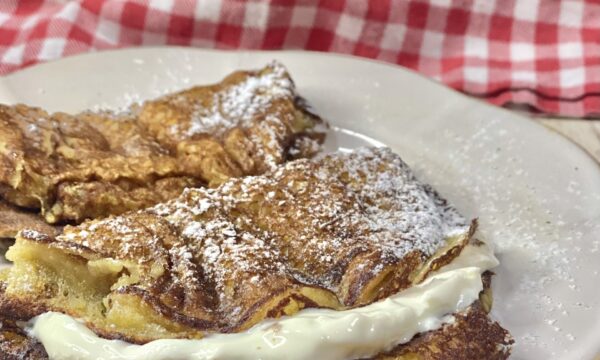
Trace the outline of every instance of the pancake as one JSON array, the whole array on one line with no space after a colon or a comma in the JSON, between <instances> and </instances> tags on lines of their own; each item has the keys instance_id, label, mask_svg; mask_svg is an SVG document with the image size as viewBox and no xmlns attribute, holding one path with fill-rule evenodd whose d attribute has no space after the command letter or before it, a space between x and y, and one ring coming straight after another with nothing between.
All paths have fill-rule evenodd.
<instances>
[{"instance_id":1,"label":"pancake","mask_svg":"<svg viewBox=\"0 0 600 360\"><path fill-rule=\"evenodd\" d=\"M217 186L231 177L260 174L292 158L314 155L324 135L314 129L321 120L308 111L304 101L297 95L294 84L287 71L281 64L275 62L257 71L236 71L216 85L196 87L133 106L126 112L86 112L75 115L60 113L51 114L41 109L24 105L0 106L0 197L8 203L40 214L48 224L79 223L87 219L95 219L144 208L177 197L186 187ZM4 236L15 233L8 226Z\"/></svg>"},{"instance_id":2,"label":"pancake","mask_svg":"<svg viewBox=\"0 0 600 360\"><path fill-rule=\"evenodd\" d=\"M452 261L471 239L477 223L465 219L430 187L419 182L405 163L388 149L366 148L350 154L337 153L314 160L295 160L261 176L231 179L216 189L188 189L177 199L143 210L101 220L88 221L78 226L66 226L62 234L54 237L28 230L22 231L6 257L15 264L5 275L6 289L0 310L9 317L27 319L45 311L58 311L82 319L101 336L141 343L163 338L201 338L209 333L243 331L264 319L294 314L304 308L319 307L343 310L369 304L422 281L428 273Z\"/></svg>"}]
</instances>

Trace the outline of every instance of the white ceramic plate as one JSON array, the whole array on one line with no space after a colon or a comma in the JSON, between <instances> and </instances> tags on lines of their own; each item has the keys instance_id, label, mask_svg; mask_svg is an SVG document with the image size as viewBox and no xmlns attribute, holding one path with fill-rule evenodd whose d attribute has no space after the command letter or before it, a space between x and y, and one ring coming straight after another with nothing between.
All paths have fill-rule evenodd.
<instances>
[{"instance_id":1,"label":"white ceramic plate","mask_svg":"<svg viewBox=\"0 0 600 360\"><path fill-rule=\"evenodd\" d=\"M516 338L514 359L591 359L600 352L600 168L593 160L572 143L527 119L466 97L402 68L349 57L300 52L224 52L177 48L144 48L82 55L26 69L0 80L0 103L20 102L41 106L49 110L73 112L91 108L115 108L196 84L215 82L234 69L259 67L272 59L279 59L288 67L300 91L320 114L334 125L347 130L335 132L330 138L329 146L349 148L376 140L389 146L404 157L422 179L432 184L466 215L479 217L482 236L495 244L501 263L494 281L495 303L493 314Z\"/></svg>"}]
</instances>

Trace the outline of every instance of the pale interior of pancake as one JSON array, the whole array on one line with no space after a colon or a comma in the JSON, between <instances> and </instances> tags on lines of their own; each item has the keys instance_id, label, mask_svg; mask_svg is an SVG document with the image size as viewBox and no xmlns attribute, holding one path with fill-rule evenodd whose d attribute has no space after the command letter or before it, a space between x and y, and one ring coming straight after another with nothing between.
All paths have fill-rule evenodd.
<instances>
[{"instance_id":1,"label":"pale interior of pancake","mask_svg":"<svg viewBox=\"0 0 600 360\"><path fill-rule=\"evenodd\" d=\"M180 332L187 332L189 337L193 337L193 330L160 315L138 297L126 294L116 294L110 290L136 282L137 270L134 264L105 259L89 261L81 257L72 255L44 244L18 238L14 246L9 249L6 256L14 262L12 268L6 272L6 295L19 299L24 303L42 303L49 309L60 309L72 316L83 319L93 328L100 330L114 327L136 336L143 337L147 334L160 338L176 338Z\"/></svg>"},{"instance_id":2,"label":"pale interior of pancake","mask_svg":"<svg viewBox=\"0 0 600 360\"><path fill-rule=\"evenodd\" d=\"M85 320L90 327L103 336L114 337L117 331L124 339L136 342L145 342L152 339L167 338L202 338L205 332L177 321L171 316L162 314L138 296L116 292L120 287L137 283L140 271L135 263L110 259L87 259L52 247L45 243L18 238L15 244L9 249L7 256L14 264L12 268L4 271L0 277L0 281L7 282L6 295L25 304L43 304L45 309L64 312L71 316ZM296 293L286 292L269 297L266 303L262 303L238 331L244 330L266 318L294 314L308 306L345 310L334 294L328 290L311 287L302 288ZM438 250L436 254L411 273L412 283L418 283L429 273L452 261L470 240L471 232L447 238L447 245ZM378 299L378 295L386 286L396 267L389 267L372 279L361 296L361 305ZM161 276L158 268L155 276Z\"/></svg>"}]
</instances>

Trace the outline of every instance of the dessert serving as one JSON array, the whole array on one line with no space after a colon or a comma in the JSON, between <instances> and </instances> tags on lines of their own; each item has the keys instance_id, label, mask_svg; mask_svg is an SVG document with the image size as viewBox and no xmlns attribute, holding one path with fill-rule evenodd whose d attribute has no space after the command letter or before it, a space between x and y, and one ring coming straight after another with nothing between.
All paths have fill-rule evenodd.
<instances>
[{"instance_id":1,"label":"dessert serving","mask_svg":"<svg viewBox=\"0 0 600 360\"><path fill-rule=\"evenodd\" d=\"M126 142L141 131L163 150L157 166L170 157L183 168L181 177L195 179L167 196L161 194L135 206L105 206L103 190L117 186L126 199L136 196L116 178L89 177L73 178L78 187L99 181L92 192L46 188L52 197L32 196L39 187L6 190L7 201L22 206L15 199L36 199L46 222L68 224L52 231L20 222L16 240L5 255L13 264L0 272L0 351L8 359L483 359L507 359L513 342L511 335L488 315L492 304L490 270L498 264L489 246L476 238L477 221L466 219L430 186L421 182L399 156L387 148L366 148L313 156L323 135L314 130L319 118L307 112L295 93L291 100L257 116L265 92L279 93L255 78L236 89L234 98L249 105L239 112L228 110L230 101L203 104L200 124L177 94L141 106L130 119L105 121L112 126L122 121L137 126L119 141ZM212 158L202 140L215 144L226 157ZM134 182L152 195L158 178L152 174L150 182ZM64 204L79 198L92 204L77 210ZM238 129L245 141L226 142ZM57 164L47 179L62 178ZM222 128L234 120L222 119L222 112L236 118L237 124ZM252 124L269 136L254 137ZM83 115L65 119L93 119L98 115ZM265 68L287 75L277 65ZM189 135L201 127L202 136ZM120 161L131 161L128 157L118 153ZM255 139L271 139L258 146Z\"/></svg>"}]
</instances>

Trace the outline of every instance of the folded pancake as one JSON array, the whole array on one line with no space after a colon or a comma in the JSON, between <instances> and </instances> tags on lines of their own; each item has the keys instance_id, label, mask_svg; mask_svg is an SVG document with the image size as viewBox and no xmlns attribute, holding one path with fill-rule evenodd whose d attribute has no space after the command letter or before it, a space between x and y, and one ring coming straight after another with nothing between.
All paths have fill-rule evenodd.
<instances>
[{"instance_id":1,"label":"folded pancake","mask_svg":"<svg viewBox=\"0 0 600 360\"><path fill-rule=\"evenodd\" d=\"M312 160L295 160L263 175L232 179L215 189L187 189L179 198L144 210L67 227L56 237L29 230L22 231L7 256L15 265L2 275L6 285L0 304L0 312L12 318L27 319L45 311L59 311L83 320L100 335L140 343L162 338L202 338L206 333L242 331L265 318L293 314L304 308L321 307L341 310L368 304L419 282L429 273L456 257L472 236L476 224L467 221L432 189L418 181L405 163L388 149L366 148L349 154L339 153Z\"/></svg>"},{"instance_id":2,"label":"folded pancake","mask_svg":"<svg viewBox=\"0 0 600 360\"><path fill-rule=\"evenodd\" d=\"M294 85L285 68L276 62L260 70L235 72L216 85L195 87L135 106L123 113L101 112L72 115L61 113L50 114L41 109L22 105L8 106L0 104L0 197L10 204L40 212L47 223L74 223L143 208L174 198L185 188L206 185L218 185L231 177L260 174L291 158L314 155L323 135L313 128L321 121L308 111L296 93Z\"/></svg>"}]
</instances>

